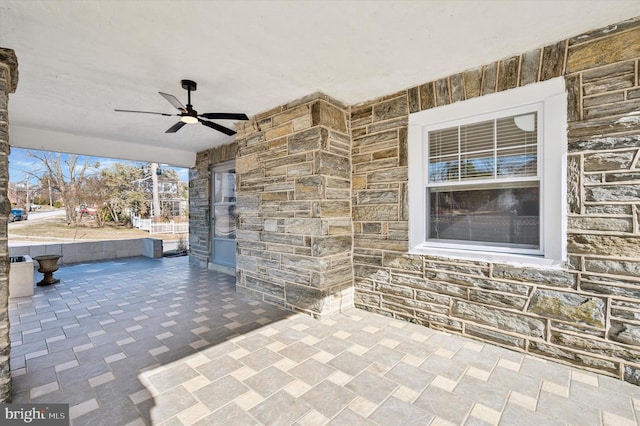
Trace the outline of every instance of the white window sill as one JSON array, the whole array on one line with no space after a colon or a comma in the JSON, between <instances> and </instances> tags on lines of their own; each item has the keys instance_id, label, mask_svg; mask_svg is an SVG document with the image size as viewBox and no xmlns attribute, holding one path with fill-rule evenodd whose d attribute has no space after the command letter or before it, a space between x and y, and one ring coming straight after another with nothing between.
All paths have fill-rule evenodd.
<instances>
[{"instance_id":1,"label":"white window sill","mask_svg":"<svg viewBox=\"0 0 640 426\"><path fill-rule=\"evenodd\" d=\"M514 266L526 266L549 269L555 269L559 270L565 268L565 261L560 260L528 255L484 251L478 250L464 250L430 246L423 244L409 249L410 254L424 255L441 257L451 259L459 259L486 262L508 264Z\"/></svg>"}]
</instances>

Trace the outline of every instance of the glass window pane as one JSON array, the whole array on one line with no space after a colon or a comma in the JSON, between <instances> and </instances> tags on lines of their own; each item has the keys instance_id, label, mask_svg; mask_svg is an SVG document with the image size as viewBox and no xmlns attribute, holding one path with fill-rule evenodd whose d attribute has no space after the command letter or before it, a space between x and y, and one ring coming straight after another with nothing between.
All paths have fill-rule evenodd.
<instances>
[{"instance_id":1,"label":"glass window pane","mask_svg":"<svg viewBox=\"0 0 640 426\"><path fill-rule=\"evenodd\" d=\"M440 182L457 181L459 176L458 156L456 154L455 156L437 157L430 159L429 168L429 182Z\"/></svg>"},{"instance_id":2,"label":"glass window pane","mask_svg":"<svg viewBox=\"0 0 640 426\"><path fill-rule=\"evenodd\" d=\"M428 133L429 143L429 182L436 183L485 179L494 179L530 176L537 176L537 111L525 114L432 131Z\"/></svg>"},{"instance_id":3,"label":"glass window pane","mask_svg":"<svg viewBox=\"0 0 640 426\"><path fill-rule=\"evenodd\" d=\"M494 159L494 151L484 152L466 153L461 155L460 176L461 180L486 179L490 179L494 177L495 162Z\"/></svg>"},{"instance_id":4,"label":"glass window pane","mask_svg":"<svg viewBox=\"0 0 640 426\"><path fill-rule=\"evenodd\" d=\"M528 176L537 176L537 145L525 146L498 151L497 156L496 173L498 177L506 178Z\"/></svg>"},{"instance_id":5,"label":"glass window pane","mask_svg":"<svg viewBox=\"0 0 640 426\"><path fill-rule=\"evenodd\" d=\"M214 203L227 202L235 202L236 198L235 191L235 171L231 171L219 172L214 173L214 183L215 187L214 196Z\"/></svg>"},{"instance_id":6,"label":"glass window pane","mask_svg":"<svg viewBox=\"0 0 640 426\"><path fill-rule=\"evenodd\" d=\"M532 186L509 188L475 189L457 190L427 189L429 206L428 239L433 241L444 240L465 243L472 242L519 248L540 249L540 239L539 188L537 183L531 183Z\"/></svg>"},{"instance_id":7,"label":"glass window pane","mask_svg":"<svg viewBox=\"0 0 640 426\"><path fill-rule=\"evenodd\" d=\"M485 150L492 150L495 148L494 143L494 120L487 121L460 126L460 148L461 152L469 152Z\"/></svg>"},{"instance_id":8,"label":"glass window pane","mask_svg":"<svg viewBox=\"0 0 640 426\"><path fill-rule=\"evenodd\" d=\"M537 113L533 112L523 115L506 117L496 120L497 148L501 148L512 147L537 143Z\"/></svg>"},{"instance_id":9,"label":"glass window pane","mask_svg":"<svg viewBox=\"0 0 640 426\"><path fill-rule=\"evenodd\" d=\"M236 235L236 211L235 204L230 205L222 205L214 206L214 213L215 217L214 228L214 238L223 238L234 239Z\"/></svg>"},{"instance_id":10,"label":"glass window pane","mask_svg":"<svg viewBox=\"0 0 640 426\"><path fill-rule=\"evenodd\" d=\"M429 157L444 156L458 153L458 126L455 127L428 132L429 153Z\"/></svg>"}]
</instances>

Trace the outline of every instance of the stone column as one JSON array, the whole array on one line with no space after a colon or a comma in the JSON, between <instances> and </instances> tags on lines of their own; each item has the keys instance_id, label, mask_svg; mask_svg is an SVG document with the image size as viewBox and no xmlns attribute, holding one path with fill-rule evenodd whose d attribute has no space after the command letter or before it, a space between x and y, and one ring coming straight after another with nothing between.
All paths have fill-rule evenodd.
<instances>
[{"instance_id":1,"label":"stone column","mask_svg":"<svg viewBox=\"0 0 640 426\"><path fill-rule=\"evenodd\" d=\"M7 228L8 218L11 206L8 197L8 184L9 180L8 169L9 141L8 108L8 95L15 92L18 79L17 59L13 50L0 47L0 403L11 402L11 380L9 360L10 352L8 303L9 287L8 233Z\"/></svg>"},{"instance_id":2,"label":"stone column","mask_svg":"<svg viewBox=\"0 0 640 426\"><path fill-rule=\"evenodd\" d=\"M238 155L236 160L238 225L237 290L246 295L293 310L320 317L353 305L352 265L351 180L351 145L346 107L322 94L317 94L258 115L238 128Z\"/></svg>"}]
</instances>

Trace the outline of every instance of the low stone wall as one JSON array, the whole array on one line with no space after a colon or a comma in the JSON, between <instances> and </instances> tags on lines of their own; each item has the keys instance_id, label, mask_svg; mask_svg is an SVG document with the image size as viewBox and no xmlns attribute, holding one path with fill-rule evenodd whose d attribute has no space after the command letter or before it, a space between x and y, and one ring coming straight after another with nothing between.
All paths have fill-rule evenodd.
<instances>
[{"instance_id":1,"label":"low stone wall","mask_svg":"<svg viewBox=\"0 0 640 426\"><path fill-rule=\"evenodd\" d=\"M40 255L46 255L53 254L62 256L59 262L68 264L140 256L155 258L162 257L162 240L150 238L139 238L141 239L118 240L48 244L9 247L9 256L16 256L27 255L33 258Z\"/></svg>"}]
</instances>

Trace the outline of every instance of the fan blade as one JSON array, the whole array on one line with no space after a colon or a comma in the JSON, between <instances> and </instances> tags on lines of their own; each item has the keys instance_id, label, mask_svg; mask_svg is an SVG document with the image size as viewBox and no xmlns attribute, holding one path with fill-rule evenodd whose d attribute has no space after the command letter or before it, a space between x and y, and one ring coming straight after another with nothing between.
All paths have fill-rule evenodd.
<instances>
[{"instance_id":1,"label":"fan blade","mask_svg":"<svg viewBox=\"0 0 640 426\"><path fill-rule=\"evenodd\" d=\"M165 133L174 133L181 129L186 123L179 121L167 130Z\"/></svg>"},{"instance_id":2,"label":"fan blade","mask_svg":"<svg viewBox=\"0 0 640 426\"><path fill-rule=\"evenodd\" d=\"M158 115L169 116L178 115L176 114L171 114L155 112L143 111L132 110L114 109L114 111L119 112L125 112L138 113L153 114Z\"/></svg>"},{"instance_id":3,"label":"fan blade","mask_svg":"<svg viewBox=\"0 0 640 426\"><path fill-rule=\"evenodd\" d=\"M202 124L206 126L221 132L229 136L236 134L236 132L235 131L228 128L220 125L216 123L200 119L198 119Z\"/></svg>"},{"instance_id":4,"label":"fan blade","mask_svg":"<svg viewBox=\"0 0 640 426\"><path fill-rule=\"evenodd\" d=\"M170 94L159 92L160 96L161 95L170 103L176 108L182 112L187 112L187 110L185 106L174 96Z\"/></svg>"},{"instance_id":5,"label":"fan blade","mask_svg":"<svg viewBox=\"0 0 640 426\"><path fill-rule=\"evenodd\" d=\"M206 113L202 114L199 114L199 116L209 119L219 119L240 120L247 120L249 119L246 114L240 113Z\"/></svg>"}]
</instances>

